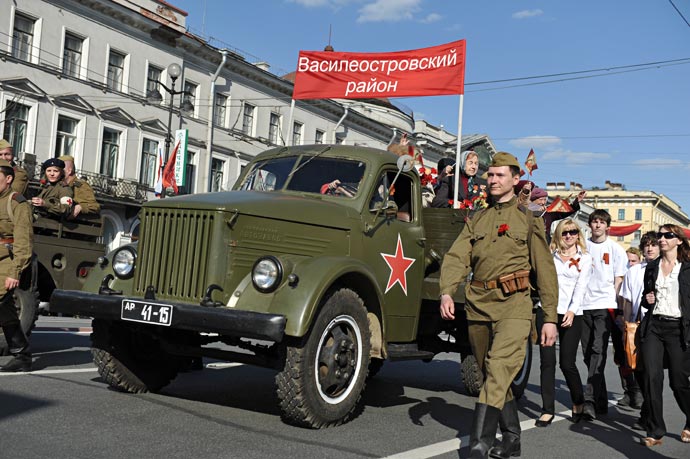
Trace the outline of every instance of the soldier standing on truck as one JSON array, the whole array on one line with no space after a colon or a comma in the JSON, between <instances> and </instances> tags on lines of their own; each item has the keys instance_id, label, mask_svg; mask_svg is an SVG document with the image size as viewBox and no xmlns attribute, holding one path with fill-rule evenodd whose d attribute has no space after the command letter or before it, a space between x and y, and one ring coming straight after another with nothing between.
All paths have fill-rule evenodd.
<instances>
[{"instance_id":1,"label":"soldier standing on truck","mask_svg":"<svg viewBox=\"0 0 690 459\"><path fill-rule=\"evenodd\" d=\"M13 295L13 290L18 287L22 272L30 265L32 250L32 241L33 237L30 205L24 196L12 190L11 186L14 178L14 170L8 161L0 159L0 324L7 342L9 351L13 358L10 362L0 368L4 372L30 371L32 364L28 341L21 326L18 316Z\"/></svg>"},{"instance_id":2,"label":"soldier standing on truck","mask_svg":"<svg viewBox=\"0 0 690 459\"><path fill-rule=\"evenodd\" d=\"M520 425L516 404L510 385L523 364L531 328L532 306L530 295L530 272L536 275L536 287L541 298L545 322L541 334L541 346L552 346L556 339L558 288L556 270L546 242L543 221L517 205L514 187L519 182L520 168L518 160L509 153L499 152L494 157L488 171L488 188L492 198L492 205L469 221L443 260L440 281L441 302L440 310L443 320L455 319L455 305L452 295L472 271L473 279L465 287L469 339L473 353L484 375L484 381L474 413L473 425L470 434L470 458L485 458L490 453L491 457L506 458L520 454ZM503 435L501 444L492 449L499 421Z\"/></svg>"},{"instance_id":3,"label":"soldier standing on truck","mask_svg":"<svg viewBox=\"0 0 690 459\"><path fill-rule=\"evenodd\" d=\"M8 161L14 169L14 179L12 182L12 190L26 196L26 191L28 187L28 175L26 171L15 163L13 149L12 145L6 139L0 139L0 159Z\"/></svg>"},{"instance_id":4,"label":"soldier standing on truck","mask_svg":"<svg viewBox=\"0 0 690 459\"><path fill-rule=\"evenodd\" d=\"M67 155L57 158L64 162L65 166L64 170L65 176L64 183L72 188L74 197L74 205L71 216L73 218L77 218L80 214L84 217L98 217L100 214L100 205L97 201L92 187L85 181L77 177L74 165L74 157Z\"/></svg>"},{"instance_id":5,"label":"soldier standing on truck","mask_svg":"<svg viewBox=\"0 0 690 459\"><path fill-rule=\"evenodd\" d=\"M45 161L42 166L45 174L39 195L32 198L31 202L39 213L49 217L58 219L71 214L73 203L73 192L71 188L63 183L65 162L57 158L52 158Z\"/></svg>"}]
</instances>

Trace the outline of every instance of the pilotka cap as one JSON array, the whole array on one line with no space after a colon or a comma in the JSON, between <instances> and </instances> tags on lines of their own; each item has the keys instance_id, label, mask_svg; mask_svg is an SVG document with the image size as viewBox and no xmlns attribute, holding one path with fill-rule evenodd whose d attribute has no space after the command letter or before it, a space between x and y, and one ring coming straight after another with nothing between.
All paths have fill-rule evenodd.
<instances>
[{"instance_id":1,"label":"pilotka cap","mask_svg":"<svg viewBox=\"0 0 690 459\"><path fill-rule=\"evenodd\" d=\"M493 157L490 167L513 166L517 167L519 169L521 167L516 157L509 153L505 152L497 152Z\"/></svg>"},{"instance_id":2,"label":"pilotka cap","mask_svg":"<svg viewBox=\"0 0 690 459\"><path fill-rule=\"evenodd\" d=\"M7 148L12 148L12 146L8 141L4 139L0 139L0 150L3 150Z\"/></svg>"},{"instance_id":3,"label":"pilotka cap","mask_svg":"<svg viewBox=\"0 0 690 459\"><path fill-rule=\"evenodd\" d=\"M0 167L5 167L12 168L12 166L10 162L6 160L2 159L0 159Z\"/></svg>"},{"instance_id":4,"label":"pilotka cap","mask_svg":"<svg viewBox=\"0 0 690 459\"><path fill-rule=\"evenodd\" d=\"M74 162L74 157L69 155L64 155L57 158L60 160L65 161L69 161Z\"/></svg>"}]
</instances>

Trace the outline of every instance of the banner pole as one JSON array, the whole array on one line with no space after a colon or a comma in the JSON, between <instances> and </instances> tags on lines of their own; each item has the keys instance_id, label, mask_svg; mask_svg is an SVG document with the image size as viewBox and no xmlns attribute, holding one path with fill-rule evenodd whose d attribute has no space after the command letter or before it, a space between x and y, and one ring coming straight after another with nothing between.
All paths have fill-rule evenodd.
<instances>
[{"instance_id":1,"label":"banner pole","mask_svg":"<svg viewBox=\"0 0 690 459\"><path fill-rule=\"evenodd\" d=\"M292 136L290 135L292 131L291 132L292 127L294 110L295 106L295 99L291 99L291 104L289 113L287 129L286 130L287 139L286 143L284 138L284 142L287 147L288 146L292 146Z\"/></svg>"},{"instance_id":2,"label":"banner pole","mask_svg":"<svg viewBox=\"0 0 690 459\"><path fill-rule=\"evenodd\" d=\"M462 140L462 128L463 110L464 94L460 94L459 98L457 140L456 155L454 179L454 185L453 208L458 209L459 205L458 199L460 182L461 164L461 156L462 148L461 144ZM439 175L442 171L438 171Z\"/></svg>"}]
</instances>

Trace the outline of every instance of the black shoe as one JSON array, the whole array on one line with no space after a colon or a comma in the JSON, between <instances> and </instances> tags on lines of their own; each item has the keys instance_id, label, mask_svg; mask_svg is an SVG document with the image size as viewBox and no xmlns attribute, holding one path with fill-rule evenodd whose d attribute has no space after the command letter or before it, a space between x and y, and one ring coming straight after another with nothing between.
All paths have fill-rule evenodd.
<instances>
[{"instance_id":1,"label":"black shoe","mask_svg":"<svg viewBox=\"0 0 690 459\"><path fill-rule=\"evenodd\" d=\"M490 457L500 459L507 459L511 457L517 457L521 455L521 444L520 442L521 430L516 401L514 399L509 402L506 402L500 416L499 423L502 434L502 439L500 444L490 450Z\"/></svg>"},{"instance_id":2,"label":"black shoe","mask_svg":"<svg viewBox=\"0 0 690 459\"><path fill-rule=\"evenodd\" d=\"M631 400L628 394L624 394L622 398L618 400L617 405L619 407L630 407L631 405Z\"/></svg>"},{"instance_id":3,"label":"black shoe","mask_svg":"<svg viewBox=\"0 0 690 459\"><path fill-rule=\"evenodd\" d=\"M596 411L593 404L591 403L586 402L583 406L582 418L586 421L591 421L596 420Z\"/></svg>"},{"instance_id":4,"label":"black shoe","mask_svg":"<svg viewBox=\"0 0 690 459\"><path fill-rule=\"evenodd\" d=\"M543 413L540 417L540 418L536 420L535 425L535 426L540 427L546 427L550 425L553 421L555 416L552 413L551 416L548 420L542 420L541 417L542 417L546 414L548 415L549 413Z\"/></svg>"},{"instance_id":5,"label":"black shoe","mask_svg":"<svg viewBox=\"0 0 690 459\"><path fill-rule=\"evenodd\" d=\"M574 411L572 411L571 420L572 422L576 424L578 423L582 420L583 416L583 411L581 411L577 413Z\"/></svg>"},{"instance_id":6,"label":"black shoe","mask_svg":"<svg viewBox=\"0 0 690 459\"><path fill-rule=\"evenodd\" d=\"M641 393L635 393L631 398L630 407L634 409L641 409L644 399Z\"/></svg>"},{"instance_id":7,"label":"black shoe","mask_svg":"<svg viewBox=\"0 0 690 459\"><path fill-rule=\"evenodd\" d=\"M32 363L31 358L27 358L23 356L17 356L5 365L0 367L0 371L5 372L27 372L31 371Z\"/></svg>"}]
</instances>

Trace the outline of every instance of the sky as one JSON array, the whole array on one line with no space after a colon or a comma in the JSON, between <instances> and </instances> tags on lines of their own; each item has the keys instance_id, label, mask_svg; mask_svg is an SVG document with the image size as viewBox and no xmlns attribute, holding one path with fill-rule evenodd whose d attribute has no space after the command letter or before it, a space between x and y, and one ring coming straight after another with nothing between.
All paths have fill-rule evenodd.
<instances>
[{"instance_id":1,"label":"sky","mask_svg":"<svg viewBox=\"0 0 690 459\"><path fill-rule=\"evenodd\" d=\"M238 50L250 62L266 61L277 76L295 70L300 49L322 51L329 41L337 52L387 52L422 48L465 39L467 48L462 134L488 134L498 151L509 151L523 161L533 147L539 164L532 177L539 187L549 182L576 182L587 188L604 187L606 181L623 184L627 190L649 190L668 196L690 215L690 0L584 0L572 1L472 0L224 0L168 0L189 13L187 24L190 31L211 39L211 45ZM438 96L396 99L414 111L414 116L457 135L459 96Z\"/></svg>"}]
</instances>

